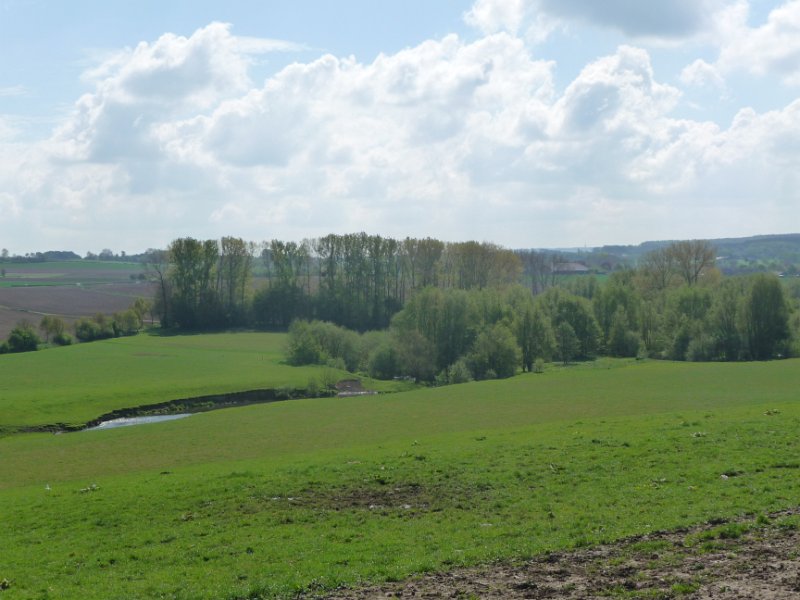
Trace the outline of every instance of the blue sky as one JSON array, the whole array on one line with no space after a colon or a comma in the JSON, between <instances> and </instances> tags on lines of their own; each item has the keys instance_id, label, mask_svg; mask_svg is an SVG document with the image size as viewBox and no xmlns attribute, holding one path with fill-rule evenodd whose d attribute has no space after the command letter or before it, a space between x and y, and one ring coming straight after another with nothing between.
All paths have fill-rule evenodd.
<instances>
[{"instance_id":1,"label":"blue sky","mask_svg":"<svg viewBox=\"0 0 800 600\"><path fill-rule=\"evenodd\" d=\"M0 0L0 246L17 253L48 249L141 251L186 235L203 238L237 235L253 241L302 238L361 230L382 235L488 240L510 247L563 247L800 231L800 0L674 0L659 3L634 0L515 0L220 2L135 2Z\"/></svg>"}]
</instances>

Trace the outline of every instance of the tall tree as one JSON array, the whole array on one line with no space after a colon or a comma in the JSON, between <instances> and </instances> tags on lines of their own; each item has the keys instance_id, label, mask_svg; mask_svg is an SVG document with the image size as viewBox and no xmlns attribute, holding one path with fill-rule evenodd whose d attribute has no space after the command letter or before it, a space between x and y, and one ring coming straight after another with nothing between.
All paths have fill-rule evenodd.
<instances>
[{"instance_id":1,"label":"tall tree","mask_svg":"<svg viewBox=\"0 0 800 600\"><path fill-rule=\"evenodd\" d=\"M639 263L639 272L646 290L658 293L668 288L676 274L676 267L673 252L670 252L666 246L649 252L643 256Z\"/></svg>"},{"instance_id":2,"label":"tall tree","mask_svg":"<svg viewBox=\"0 0 800 600\"><path fill-rule=\"evenodd\" d=\"M692 286L696 284L701 276L715 265L715 250L709 242L704 240L691 240L687 241L674 242L667 247L666 252L673 263L677 272L683 279L687 285Z\"/></svg>"},{"instance_id":3,"label":"tall tree","mask_svg":"<svg viewBox=\"0 0 800 600\"><path fill-rule=\"evenodd\" d=\"M219 306L218 298L214 284L214 271L219 259L219 247L215 240L200 241L189 237L174 240L169 246L169 255L171 264L169 275L172 285L172 312L174 320L179 326L188 328L203 327L215 327L221 325L224 319Z\"/></svg>"},{"instance_id":4,"label":"tall tree","mask_svg":"<svg viewBox=\"0 0 800 600\"><path fill-rule=\"evenodd\" d=\"M169 255L168 251L157 249L148 249L145 253L144 263L146 276L157 285L157 291L154 304L154 308L159 315L160 324L162 328L167 328L171 326L171 307L169 302L170 294L170 289L168 277L169 259Z\"/></svg>"},{"instance_id":5,"label":"tall tree","mask_svg":"<svg viewBox=\"0 0 800 600\"><path fill-rule=\"evenodd\" d=\"M532 371L537 357L547 361L551 356L555 345L554 334L549 320L542 310L530 303L518 310L515 326L516 338L521 351L521 359L523 371Z\"/></svg>"},{"instance_id":6,"label":"tall tree","mask_svg":"<svg viewBox=\"0 0 800 600\"><path fill-rule=\"evenodd\" d=\"M226 320L229 324L244 324L244 319L246 314L250 279L251 279L253 246L240 238L228 237L223 237L220 242L219 249L219 260L217 268L217 291Z\"/></svg>"},{"instance_id":7,"label":"tall tree","mask_svg":"<svg viewBox=\"0 0 800 600\"><path fill-rule=\"evenodd\" d=\"M754 279L748 295L745 299L742 314L742 326L749 355L751 359L764 360L783 355L790 337L789 320L789 307L781 284L778 278L773 275L759 274Z\"/></svg>"}]
</instances>

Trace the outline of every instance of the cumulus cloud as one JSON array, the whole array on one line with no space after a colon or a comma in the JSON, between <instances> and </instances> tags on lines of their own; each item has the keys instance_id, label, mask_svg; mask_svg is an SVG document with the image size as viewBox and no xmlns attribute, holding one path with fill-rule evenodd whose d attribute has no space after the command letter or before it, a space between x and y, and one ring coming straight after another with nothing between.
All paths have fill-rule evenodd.
<instances>
[{"instance_id":1,"label":"cumulus cloud","mask_svg":"<svg viewBox=\"0 0 800 600\"><path fill-rule=\"evenodd\" d=\"M750 6L747 0L738 0L718 12L715 20L712 41L719 50L718 57L712 64L699 58L682 70L681 80L685 85L713 87L724 89L726 76L733 73L744 73L757 76L774 75L785 84L791 86L800 85L800 0L790 0L770 12L765 23L754 27L749 25Z\"/></svg>"},{"instance_id":2,"label":"cumulus cloud","mask_svg":"<svg viewBox=\"0 0 800 600\"><path fill-rule=\"evenodd\" d=\"M746 24L747 15L746 4L741 4L728 22L724 32L724 42L716 67L724 72L744 71L757 75L775 73L789 85L800 85L800 0L791 0L771 11L766 22L761 26L750 28Z\"/></svg>"},{"instance_id":3,"label":"cumulus cloud","mask_svg":"<svg viewBox=\"0 0 800 600\"><path fill-rule=\"evenodd\" d=\"M715 66L701 59L696 59L695 61L683 69L680 75L680 79L683 84L688 86L711 87L722 89L725 85L725 81L723 76Z\"/></svg>"},{"instance_id":4,"label":"cumulus cloud","mask_svg":"<svg viewBox=\"0 0 800 600\"><path fill-rule=\"evenodd\" d=\"M338 231L368 230L385 234L487 239L514 246L537 246L599 241L631 241L631 230L646 231L654 237L705 237L715 233L702 227L748 223L753 197L773 199L760 211L765 223L789 222L800 171L800 102L766 115L743 109L729 127L673 117L681 93L657 78L648 51L627 45L586 65L562 91L554 86L554 63L534 58L524 40L503 30L469 42L452 35L365 62L326 55L311 62L291 64L257 87L248 79L248 53L226 25L213 24L188 37L168 35L115 56L86 76L93 86L50 140L28 148L0 142L0 206L60 246L69 247L71 238L93 230L98 247L119 247L121 231L127 231L126 249L137 250L184 235L211 237L232 234L255 240L273 237L296 239Z\"/></svg>"}]
</instances>

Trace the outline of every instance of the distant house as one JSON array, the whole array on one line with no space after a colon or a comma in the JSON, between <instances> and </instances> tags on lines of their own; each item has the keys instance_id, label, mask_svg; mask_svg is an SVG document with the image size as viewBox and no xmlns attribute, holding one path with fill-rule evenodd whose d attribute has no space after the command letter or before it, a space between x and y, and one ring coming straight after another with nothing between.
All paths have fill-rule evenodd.
<instances>
[{"instance_id":1,"label":"distant house","mask_svg":"<svg viewBox=\"0 0 800 600\"><path fill-rule=\"evenodd\" d=\"M557 263L554 268L555 275L579 275L591 273L591 269L582 263L576 262L565 262L561 263Z\"/></svg>"}]
</instances>

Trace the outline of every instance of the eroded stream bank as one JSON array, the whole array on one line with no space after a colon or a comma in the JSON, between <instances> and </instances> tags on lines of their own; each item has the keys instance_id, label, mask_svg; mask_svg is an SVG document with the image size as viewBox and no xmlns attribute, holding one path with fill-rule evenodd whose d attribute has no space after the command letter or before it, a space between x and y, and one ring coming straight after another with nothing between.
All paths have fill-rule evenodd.
<instances>
[{"instance_id":1,"label":"eroded stream bank","mask_svg":"<svg viewBox=\"0 0 800 600\"><path fill-rule=\"evenodd\" d=\"M301 388L269 388L177 399L163 402L115 410L104 414L82 425L59 423L11 428L16 432L25 433L65 433L99 428L102 424L125 419L137 419L143 417L151 417L187 415L221 409L307 398L332 397L338 395L338 390L319 390L313 393Z\"/></svg>"}]
</instances>

